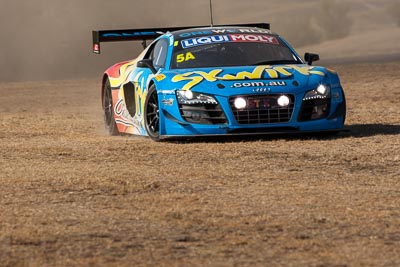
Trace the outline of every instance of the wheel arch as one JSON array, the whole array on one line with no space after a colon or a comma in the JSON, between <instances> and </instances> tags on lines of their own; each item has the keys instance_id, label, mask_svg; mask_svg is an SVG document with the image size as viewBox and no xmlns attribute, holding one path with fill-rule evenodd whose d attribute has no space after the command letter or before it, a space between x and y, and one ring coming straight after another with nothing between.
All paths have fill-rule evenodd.
<instances>
[{"instance_id":1,"label":"wheel arch","mask_svg":"<svg viewBox=\"0 0 400 267\"><path fill-rule=\"evenodd\" d=\"M152 140L156 141L160 141L160 127L161 127L160 123L159 100L159 96L157 90L156 84L154 81L150 81L147 88L147 93L144 108L144 124L147 134ZM152 103L149 105L150 100L153 103L157 102L155 107ZM158 122L158 126L156 129L155 126ZM153 125L153 123L156 118L157 120ZM152 96L155 94L154 99ZM150 123L148 122L151 121Z\"/></svg>"},{"instance_id":2,"label":"wheel arch","mask_svg":"<svg viewBox=\"0 0 400 267\"><path fill-rule=\"evenodd\" d=\"M150 79L149 83L147 88L149 89L152 85L154 85L157 91L157 87L156 82L153 77L152 79Z\"/></svg>"},{"instance_id":3,"label":"wheel arch","mask_svg":"<svg viewBox=\"0 0 400 267\"><path fill-rule=\"evenodd\" d=\"M160 122L159 127L159 132L160 136L162 136L166 134L166 117L163 111L164 107L162 101L162 94L157 93L161 90L166 90L166 88L170 88L171 87L166 81L168 80L166 75L163 79L159 80L157 78L157 74L154 78L153 76L148 83L148 88L147 86L148 91L153 85L157 94L159 109L159 118Z\"/></svg>"}]
</instances>

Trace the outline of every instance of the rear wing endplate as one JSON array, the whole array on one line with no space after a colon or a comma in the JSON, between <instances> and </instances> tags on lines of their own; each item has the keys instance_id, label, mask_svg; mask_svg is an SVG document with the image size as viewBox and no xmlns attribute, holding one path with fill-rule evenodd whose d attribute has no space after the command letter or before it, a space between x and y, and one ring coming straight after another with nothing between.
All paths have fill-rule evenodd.
<instances>
[{"instance_id":1,"label":"rear wing endplate","mask_svg":"<svg viewBox=\"0 0 400 267\"><path fill-rule=\"evenodd\" d=\"M159 28L136 29L116 30L107 30L93 31L93 53L100 54L101 50L100 47L100 43L105 42L131 41L142 41L143 47L146 47L146 40L153 40L167 32L177 31L192 28L200 28L211 27L209 26L192 26L190 27L181 27ZM215 25L212 27L224 27L222 26L230 27L234 26L239 27L241 26L246 27L254 27L266 29L270 29L270 23L254 23L252 24L246 24L224 25Z\"/></svg>"}]
</instances>

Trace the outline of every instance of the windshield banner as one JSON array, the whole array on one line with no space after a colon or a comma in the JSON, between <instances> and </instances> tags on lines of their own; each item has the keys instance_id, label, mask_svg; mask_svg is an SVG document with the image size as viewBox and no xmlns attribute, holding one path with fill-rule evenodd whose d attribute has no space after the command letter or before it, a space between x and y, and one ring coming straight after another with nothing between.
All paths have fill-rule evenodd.
<instances>
[{"instance_id":1,"label":"windshield banner","mask_svg":"<svg viewBox=\"0 0 400 267\"><path fill-rule=\"evenodd\" d=\"M181 42L182 46L184 49L202 45L217 43L230 42L261 42L271 44L279 45L279 42L277 38L273 36L267 35L245 34L230 34L226 35L219 35L200 37L183 40Z\"/></svg>"}]
</instances>

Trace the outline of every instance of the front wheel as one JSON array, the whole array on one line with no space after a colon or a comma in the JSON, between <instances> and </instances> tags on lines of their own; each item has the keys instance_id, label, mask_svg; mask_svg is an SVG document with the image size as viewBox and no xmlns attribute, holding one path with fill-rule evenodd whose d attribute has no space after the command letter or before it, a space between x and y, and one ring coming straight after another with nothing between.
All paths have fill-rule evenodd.
<instances>
[{"instance_id":1,"label":"front wheel","mask_svg":"<svg viewBox=\"0 0 400 267\"><path fill-rule=\"evenodd\" d=\"M159 135L160 127L160 122L158 97L156 89L154 85L151 85L148 91L147 97L146 97L144 114L145 128L149 137L155 141L159 141L160 139L160 133Z\"/></svg>"}]
</instances>

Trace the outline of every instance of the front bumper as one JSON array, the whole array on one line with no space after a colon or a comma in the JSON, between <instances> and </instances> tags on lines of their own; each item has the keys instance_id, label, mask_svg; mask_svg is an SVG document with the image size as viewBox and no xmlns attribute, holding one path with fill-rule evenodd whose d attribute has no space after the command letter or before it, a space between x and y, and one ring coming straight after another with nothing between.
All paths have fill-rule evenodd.
<instances>
[{"instance_id":1,"label":"front bumper","mask_svg":"<svg viewBox=\"0 0 400 267\"><path fill-rule=\"evenodd\" d=\"M300 113L302 112L303 94L295 95L295 102L291 118L287 122L271 123L243 124L239 124L232 110L229 102L229 98L225 97L216 97L218 102L226 117L226 122L221 124L198 124L189 122L182 117L178 105L161 106L162 118L160 126L160 134L163 138L170 137L195 136L241 135L260 135L271 134L275 135L279 134L306 133L332 131L339 131L343 129L346 111L346 106L343 91L340 87L336 91L337 97L330 100L329 111L324 118L312 120L304 121Z\"/></svg>"}]
</instances>

